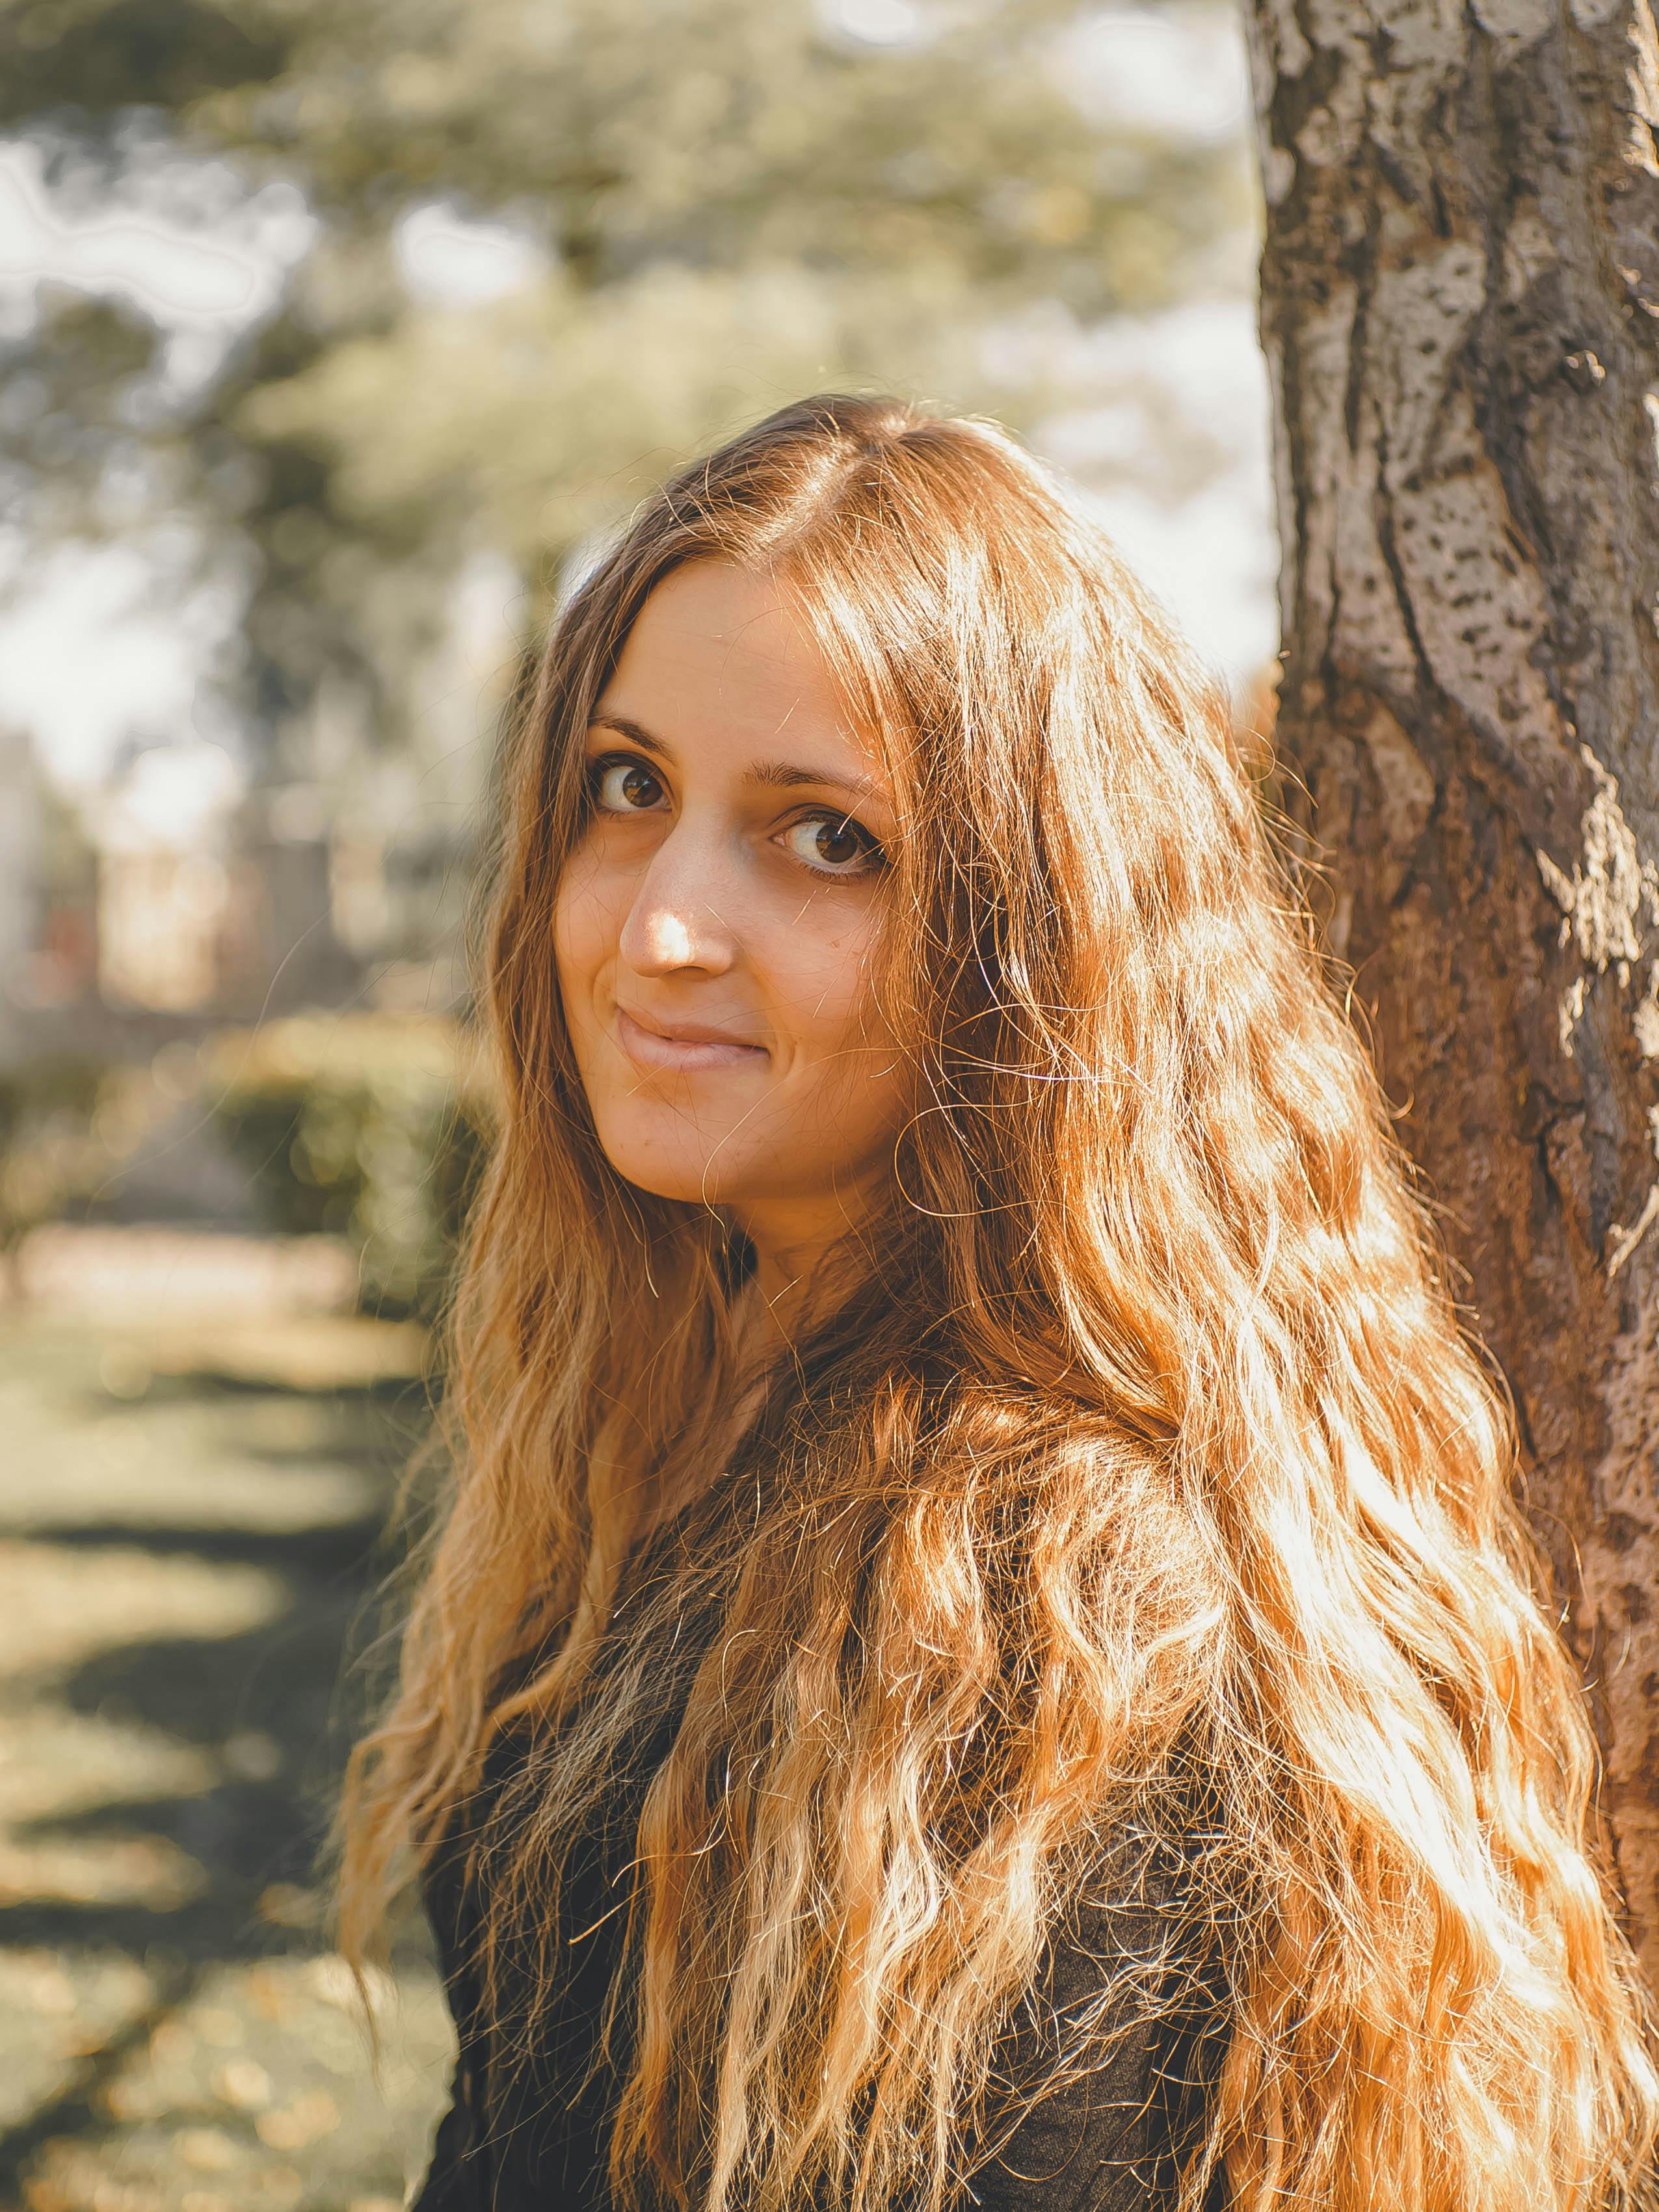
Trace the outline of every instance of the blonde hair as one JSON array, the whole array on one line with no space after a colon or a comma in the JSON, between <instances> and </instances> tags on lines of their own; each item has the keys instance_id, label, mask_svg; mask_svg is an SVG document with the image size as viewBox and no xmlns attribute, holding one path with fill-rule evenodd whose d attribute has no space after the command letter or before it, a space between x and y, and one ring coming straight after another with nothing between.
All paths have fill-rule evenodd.
<instances>
[{"instance_id":1,"label":"blonde hair","mask_svg":"<svg viewBox=\"0 0 1659 2212\"><path fill-rule=\"evenodd\" d=\"M1221 697L1107 544L1004 433L890 401L825 397L786 409L680 476L648 503L557 622L513 763L487 993L505 1103L499 1145L471 1221L446 1399L454 1492L407 1625L397 1696L353 1761L341 1940L361 1955L399 1881L438 1850L496 1729L528 1727L512 1845L493 1870L485 1966L526 1911L550 1926L567 1853L626 1753L678 1698L684 1711L643 1800L626 1959L612 2000L632 2009L611 2157L618 2201L727 2208L948 2201L966 2115L984 2107L994 2049L1085 1866L1115 1834L1170 1832L1208 1808L1183 1910L1217 1934L1230 2035L1181 2200L1194 2208L1220 2165L1242 2212L1553 2212L1640 2197L1659 2105L1635 1980L1592 1832L1593 1747L1575 1674L1531 1589L1534 1559L1510 1501L1516 1450L1504 1404L1466 1341L1366 1058L1337 1005L1270 842ZM732 1241L720 1220L623 1184L599 1150L560 1015L550 924L562 866L585 823L580 758L589 712L649 591L686 561L726 561L781 580L887 769L898 823L879 994L917 1083L863 1285L769 1392L732 1474L709 1470L735 1385ZM674 1628L695 1612L716 1632L677 1674ZM684 1500L665 1539L643 1501Z\"/></svg>"}]
</instances>

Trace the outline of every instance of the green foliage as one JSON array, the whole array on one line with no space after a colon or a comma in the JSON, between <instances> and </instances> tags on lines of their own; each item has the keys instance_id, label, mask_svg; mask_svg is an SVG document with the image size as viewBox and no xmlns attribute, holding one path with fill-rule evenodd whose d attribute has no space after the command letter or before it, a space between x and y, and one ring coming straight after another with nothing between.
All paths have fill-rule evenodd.
<instances>
[{"instance_id":1,"label":"green foliage","mask_svg":"<svg viewBox=\"0 0 1659 2212\"><path fill-rule=\"evenodd\" d=\"M95 178L157 159L157 144L228 159L252 183L280 177L302 191L321 226L278 311L193 398L173 392L122 411L124 318L56 319L22 344L46 422L78 388L99 421L98 459L124 435L145 455L160 497L196 518L207 546L252 546L257 581L246 626L249 701L268 726L298 730L322 685L352 698L358 727L403 743L420 726L429 662L461 561L479 547L508 554L531 587L530 619L564 556L686 454L760 411L826 385L905 388L1028 422L1065 395L991 376L981 342L989 321L1049 301L1083 318L1178 296L1245 210L1249 188L1241 150L1097 129L1069 96L1054 54L1074 0L921 0L915 40L880 48L848 37L819 0L16 0L0 120L73 149ZM545 253L545 274L510 295L468 308L438 304L404 286L395 255L399 217L434 203L519 224ZM41 513L52 438L35 454L21 447ZM125 381L156 389L154 365L131 359Z\"/></svg>"},{"instance_id":2,"label":"green foliage","mask_svg":"<svg viewBox=\"0 0 1659 2212\"><path fill-rule=\"evenodd\" d=\"M112 1167L124 1120L121 1078L94 1058L77 1054L48 1054L0 1069L0 1252L9 1252L29 1230L60 1217L76 1200L89 1197Z\"/></svg>"},{"instance_id":3,"label":"green foliage","mask_svg":"<svg viewBox=\"0 0 1659 2212\"><path fill-rule=\"evenodd\" d=\"M216 1121L251 1180L273 1229L289 1234L327 1233L349 1237L361 1252L362 1303L376 1313L433 1317L448 1283L460 1225L489 1143L489 1103L456 1025L434 1018L356 1015L295 1018L216 1037L203 1051L203 1070Z\"/></svg>"},{"instance_id":4,"label":"green foliage","mask_svg":"<svg viewBox=\"0 0 1659 2212\"><path fill-rule=\"evenodd\" d=\"M1126 205L1157 209L1177 256L1214 161L1139 139L1146 167L1130 179L1066 94L1048 58L1052 33L1078 12L1048 0L1003 0L922 15L925 33L908 46L878 50L836 33L812 0L576 0L526 7L516 0L292 0L281 15L288 45L283 68L193 103L194 126L219 142L300 169L316 204L359 219L441 194L478 210L520 208L538 220L579 287L592 291L657 262L725 270L784 261L821 271L951 269L983 296L1063 296L1084 312L1115 303L1111 227ZM1134 288L1143 297L1176 272L1146 266Z\"/></svg>"},{"instance_id":5,"label":"green foliage","mask_svg":"<svg viewBox=\"0 0 1659 2212\"><path fill-rule=\"evenodd\" d=\"M283 43L260 21L259 9L210 0L9 0L4 69L0 71L0 119L14 128L43 113L76 108L90 118L106 119L125 108L157 106L177 109L214 88L264 76L281 65Z\"/></svg>"},{"instance_id":6,"label":"green foliage","mask_svg":"<svg viewBox=\"0 0 1659 2212\"><path fill-rule=\"evenodd\" d=\"M95 534L100 529L106 472L130 453L134 442L130 398L135 384L155 369L157 350L155 327L125 307L92 300L64 288L45 287L26 356L6 382L7 474L26 474L33 488L33 520L43 535Z\"/></svg>"}]
</instances>

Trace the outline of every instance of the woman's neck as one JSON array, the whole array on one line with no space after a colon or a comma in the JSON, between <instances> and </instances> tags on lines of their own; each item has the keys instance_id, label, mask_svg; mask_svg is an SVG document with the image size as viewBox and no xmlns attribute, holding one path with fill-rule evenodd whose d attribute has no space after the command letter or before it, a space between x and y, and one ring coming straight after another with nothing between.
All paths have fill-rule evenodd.
<instances>
[{"instance_id":1,"label":"woman's neck","mask_svg":"<svg viewBox=\"0 0 1659 2212\"><path fill-rule=\"evenodd\" d=\"M840 1240L805 1248L780 1249L757 1244L755 1265L735 1315L740 1356L745 1366L769 1363L775 1354L799 1342L805 1331L823 1318L856 1285L866 1260L860 1240L843 1236Z\"/></svg>"}]
</instances>

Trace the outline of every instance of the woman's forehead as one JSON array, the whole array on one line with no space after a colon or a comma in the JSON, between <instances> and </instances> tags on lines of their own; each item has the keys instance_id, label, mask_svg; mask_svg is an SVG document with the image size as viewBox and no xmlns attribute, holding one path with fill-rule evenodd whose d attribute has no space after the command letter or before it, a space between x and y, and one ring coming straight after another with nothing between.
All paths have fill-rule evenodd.
<instances>
[{"instance_id":1,"label":"woman's forehead","mask_svg":"<svg viewBox=\"0 0 1659 2212\"><path fill-rule=\"evenodd\" d=\"M596 720L622 717L661 738L671 750L764 746L770 755L814 757L843 774L854 770L880 782L885 780L877 750L859 732L799 603L778 575L702 560L674 571L653 590L632 627L614 672L596 704Z\"/></svg>"}]
</instances>

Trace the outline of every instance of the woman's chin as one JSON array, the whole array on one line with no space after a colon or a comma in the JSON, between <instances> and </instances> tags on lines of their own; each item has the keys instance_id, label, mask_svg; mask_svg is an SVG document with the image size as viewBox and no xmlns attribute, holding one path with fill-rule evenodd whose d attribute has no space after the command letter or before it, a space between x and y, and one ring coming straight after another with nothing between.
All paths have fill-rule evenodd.
<instances>
[{"instance_id":1,"label":"woman's chin","mask_svg":"<svg viewBox=\"0 0 1659 2212\"><path fill-rule=\"evenodd\" d=\"M726 1204L741 1199L747 1179L714 1152L692 1153L666 1152L635 1146L605 1145L606 1156L616 1172L636 1189L662 1200L709 1206Z\"/></svg>"}]
</instances>

